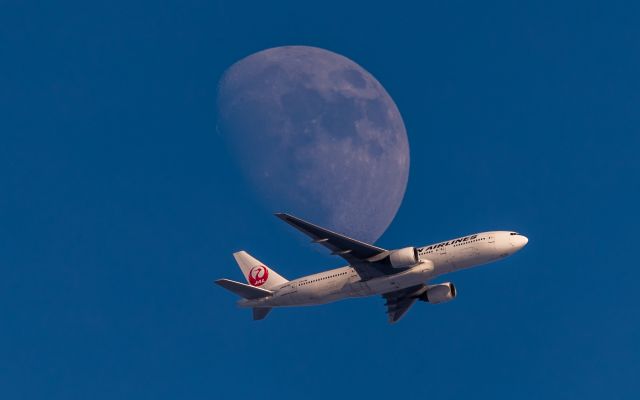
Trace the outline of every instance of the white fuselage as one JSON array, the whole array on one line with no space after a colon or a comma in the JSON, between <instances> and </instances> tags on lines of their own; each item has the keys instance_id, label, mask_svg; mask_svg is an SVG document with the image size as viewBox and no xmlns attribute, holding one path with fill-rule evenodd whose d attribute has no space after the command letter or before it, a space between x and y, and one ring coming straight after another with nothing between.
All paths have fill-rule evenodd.
<instances>
[{"instance_id":1,"label":"white fuselage","mask_svg":"<svg viewBox=\"0 0 640 400\"><path fill-rule=\"evenodd\" d=\"M380 295L421 284L441 275L476 266L504 258L520 250L528 242L525 237L514 232L504 231L492 231L467 236L418 248L418 262L407 269L399 269L397 273L363 281L354 268L347 266L295 279L275 288L272 296L252 300L244 299L239 301L239 305L245 307L285 307L323 304L346 298Z\"/></svg>"}]
</instances>

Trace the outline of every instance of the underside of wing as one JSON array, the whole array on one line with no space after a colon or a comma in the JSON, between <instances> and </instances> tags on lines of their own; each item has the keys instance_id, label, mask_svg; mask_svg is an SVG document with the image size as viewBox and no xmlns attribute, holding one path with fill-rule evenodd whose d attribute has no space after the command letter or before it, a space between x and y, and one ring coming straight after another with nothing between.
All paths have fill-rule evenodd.
<instances>
[{"instance_id":1,"label":"underside of wing","mask_svg":"<svg viewBox=\"0 0 640 400\"><path fill-rule=\"evenodd\" d=\"M394 323L404 316L404 315L418 299L418 296L426 290L427 286L423 284L422 284L385 294L383 296L386 300L388 319L389 323Z\"/></svg>"},{"instance_id":2,"label":"underside of wing","mask_svg":"<svg viewBox=\"0 0 640 400\"><path fill-rule=\"evenodd\" d=\"M253 308L252 312L253 316L253 320L261 320L265 318L271 310L271 308Z\"/></svg>"},{"instance_id":3,"label":"underside of wing","mask_svg":"<svg viewBox=\"0 0 640 400\"><path fill-rule=\"evenodd\" d=\"M369 279L398 271L389 270L389 266L375 261L384 254L388 253L385 249L350 238L346 236L321 227L291 215L283 213L277 213L276 216L313 239L312 241L322 245L330 250L331 254L340 256L356 269L363 279Z\"/></svg>"},{"instance_id":4,"label":"underside of wing","mask_svg":"<svg viewBox=\"0 0 640 400\"><path fill-rule=\"evenodd\" d=\"M318 243L331 250L332 254L338 255L344 258L348 261L352 259L363 261L375 256L386 251L384 249L359 241L329 230L313 224L288 214L282 213L277 213L276 216L307 235L312 238L314 242Z\"/></svg>"}]
</instances>

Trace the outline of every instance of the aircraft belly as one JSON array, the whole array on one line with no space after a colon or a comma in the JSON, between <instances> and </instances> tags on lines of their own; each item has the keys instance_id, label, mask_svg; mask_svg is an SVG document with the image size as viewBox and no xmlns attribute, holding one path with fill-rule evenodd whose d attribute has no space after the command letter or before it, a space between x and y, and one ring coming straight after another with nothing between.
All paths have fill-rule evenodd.
<instances>
[{"instance_id":1,"label":"aircraft belly","mask_svg":"<svg viewBox=\"0 0 640 400\"><path fill-rule=\"evenodd\" d=\"M357 281L351 283L345 287L346 295L350 297L362 297L371 295L373 293L371 289L368 285L368 281Z\"/></svg>"},{"instance_id":2,"label":"aircraft belly","mask_svg":"<svg viewBox=\"0 0 640 400\"><path fill-rule=\"evenodd\" d=\"M342 299L348 296L344 289L346 286L346 280L327 280L329 281L308 284L298 285L295 292L285 298L281 295L281 300L276 300L278 306L289 306L308 305L323 304Z\"/></svg>"},{"instance_id":3,"label":"aircraft belly","mask_svg":"<svg viewBox=\"0 0 640 400\"><path fill-rule=\"evenodd\" d=\"M396 274L369 280L365 282L370 290L370 294L382 294L402 289L422 283L434 276L435 268L434 263L425 259L423 262L408 270Z\"/></svg>"},{"instance_id":4,"label":"aircraft belly","mask_svg":"<svg viewBox=\"0 0 640 400\"><path fill-rule=\"evenodd\" d=\"M291 290L284 292L278 292L269 300L270 306L287 306L296 304L299 296L298 290Z\"/></svg>"}]
</instances>

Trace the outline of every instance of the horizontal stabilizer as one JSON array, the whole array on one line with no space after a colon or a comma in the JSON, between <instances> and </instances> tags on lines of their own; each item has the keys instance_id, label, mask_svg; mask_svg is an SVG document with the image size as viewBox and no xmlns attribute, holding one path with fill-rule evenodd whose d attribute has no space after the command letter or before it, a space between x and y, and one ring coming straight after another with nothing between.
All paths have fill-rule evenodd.
<instances>
[{"instance_id":1,"label":"horizontal stabilizer","mask_svg":"<svg viewBox=\"0 0 640 400\"><path fill-rule=\"evenodd\" d=\"M264 319L271 310L271 308L253 308L253 320L260 320Z\"/></svg>"},{"instance_id":2,"label":"horizontal stabilizer","mask_svg":"<svg viewBox=\"0 0 640 400\"><path fill-rule=\"evenodd\" d=\"M268 290L255 287L228 279L220 279L215 281L215 283L228 290L246 299L256 299L272 295L272 292Z\"/></svg>"}]
</instances>

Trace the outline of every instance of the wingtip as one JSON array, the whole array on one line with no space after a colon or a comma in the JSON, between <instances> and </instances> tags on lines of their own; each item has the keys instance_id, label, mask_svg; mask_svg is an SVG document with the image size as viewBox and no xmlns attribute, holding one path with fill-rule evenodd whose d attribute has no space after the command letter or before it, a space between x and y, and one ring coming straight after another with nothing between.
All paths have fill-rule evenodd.
<instances>
[{"instance_id":1,"label":"wingtip","mask_svg":"<svg viewBox=\"0 0 640 400\"><path fill-rule=\"evenodd\" d=\"M284 222L291 224L297 222L305 222L290 214L282 212L277 212L279 213L274 213L274 215Z\"/></svg>"}]
</instances>

